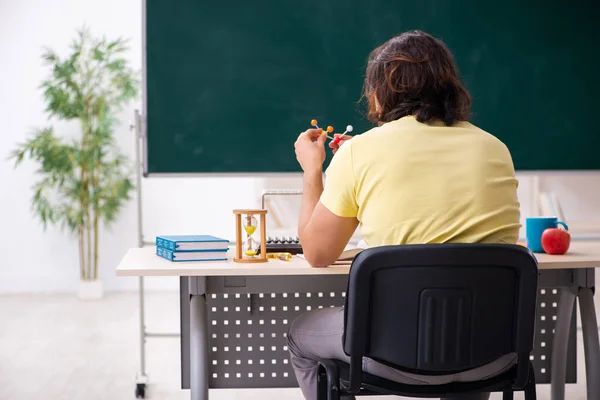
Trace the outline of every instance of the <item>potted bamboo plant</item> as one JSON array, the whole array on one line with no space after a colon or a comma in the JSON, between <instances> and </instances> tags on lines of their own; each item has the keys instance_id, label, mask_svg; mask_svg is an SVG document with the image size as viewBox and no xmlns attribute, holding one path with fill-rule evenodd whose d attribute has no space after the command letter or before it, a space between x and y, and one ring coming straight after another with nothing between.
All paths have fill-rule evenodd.
<instances>
[{"instance_id":1,"label":"potted bamboo plant","mask_svg":"<svg viewBox=\"0 0 600 400\"><path fill-rule=\"evenodd\" d=\"M109 227L117 218L120 210L129 197L133 186L127 159L116 146L113 131L117 122L116 115L126 104L137 97L139 88L138 75L129 66L125 56L128 49L126 41L120 38L114 40L92 37L88 29L83 27L72 42L69 56L62 58L52 50L46 50L42 57L51 72L41 85L49 121L77 121L80 129L76 138L60 136L51 125L37 129L11 153L17 167L27 158L38 164L37 174L39 178L33 185L32 210L40 220L44 229L49 225L58 226L78 238L80 286L78 295L82 298L101 298L103 293L102 283L98 278L99 248L99 228L102 223Z\"/></svg>"}]
</instances>

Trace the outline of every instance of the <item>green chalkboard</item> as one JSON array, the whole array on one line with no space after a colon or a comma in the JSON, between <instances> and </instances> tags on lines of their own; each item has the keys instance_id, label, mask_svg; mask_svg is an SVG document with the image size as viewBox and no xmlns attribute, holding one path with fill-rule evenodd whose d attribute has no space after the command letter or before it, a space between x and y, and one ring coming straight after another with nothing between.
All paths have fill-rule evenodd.
<instances>
[{"instance_id":1,"label":"green chalkboard","mask_svg":"<svg viewBox=\"0 0 600 400\"><path fill-rule=\"evenodd\" d=\"M454 54L460 71L473 98L473 122L503 140L512 152L516 168L522 170L581 170L600 169L600 134L596 120L599 102L600 25L596 20L600 7L598 1L520 0L489 1L477 0L253 0L208 1L204 0L145 0L145 60L147 136L147 173L263 173L300 171L293 150L293 144L298 134L309 127L309 121L315 117L324 125L333 125L337 132L348 124L354 125L356 134L370 128L359 101L367 56L374 47L391 37L406 30L421 29L443 39Z\"/></svg>"}]
</instances>

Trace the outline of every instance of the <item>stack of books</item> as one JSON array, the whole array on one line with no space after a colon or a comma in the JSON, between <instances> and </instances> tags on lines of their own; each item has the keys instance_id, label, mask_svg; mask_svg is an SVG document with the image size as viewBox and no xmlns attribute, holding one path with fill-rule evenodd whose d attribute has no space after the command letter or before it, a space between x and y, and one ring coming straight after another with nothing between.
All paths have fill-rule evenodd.
<instances>
[{"instance_id":1,"label":"stack of books","mask_svg":"<svg viewBox=\"0 0 600 400\"><path fill-rule=\"evenodd\" d=\"M207 261L226 260L229 244L228 240L208 235L177 235L173 236L156 236L156 255L173 262L190 261Z\"/></svg>"}]
</instances>

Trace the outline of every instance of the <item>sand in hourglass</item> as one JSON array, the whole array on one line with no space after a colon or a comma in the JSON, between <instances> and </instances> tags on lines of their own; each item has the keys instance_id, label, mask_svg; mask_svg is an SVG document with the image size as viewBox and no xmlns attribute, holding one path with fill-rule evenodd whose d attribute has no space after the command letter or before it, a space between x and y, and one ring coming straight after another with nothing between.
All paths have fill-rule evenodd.
<instances>
[{"instance_id":1,"label":"sand in hourglass","mask_svg":"<svg viewBox=\"0 0 600 400\"><path fill-rule=\"evenodd\" d=\"M244 250L244 254L249 257L254 257L257 253L256 245L254 240L252 236L256 230L257 225L258 223L256 219L251 215L247 215L244 220L244 229L247 234L247 241Z\"/></svg>"}]
</instances>

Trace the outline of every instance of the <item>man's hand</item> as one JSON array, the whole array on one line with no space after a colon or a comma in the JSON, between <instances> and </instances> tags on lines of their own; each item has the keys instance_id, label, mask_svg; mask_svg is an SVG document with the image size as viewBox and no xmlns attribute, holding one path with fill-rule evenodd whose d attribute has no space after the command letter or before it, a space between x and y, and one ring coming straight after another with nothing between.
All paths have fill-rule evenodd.
<instances>
[{"instance_id":1,"label":"man's hand","mask_svg":"<svg viewBox=\"0 0 600 400\"><path fill-rule=\"evenodd\" d=\"M297 159L304 172L321 172L323 164L325 160L325 153L324 144L327 138L326 134L323 133L321 129L310 129L300 134L294 145Z\"/></svg>"},{"instance_id":2,"label":"man's hand","mask_svg":"<svg viewBox=\"0 0 600 400\"><path fill-rule=\"evenodd\" d=\"M332 150L333 148L333 154L335 154L338 150L341 145L346 142L352 139L352 136L346 135L342 136L344 137L337 143L336 142L335 144L333 139L329 144L329 146ZM340 134L335 134L334 137L338 137L342 135Z\"/></svg>"}]
</instances>

